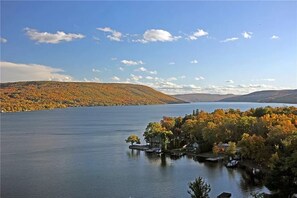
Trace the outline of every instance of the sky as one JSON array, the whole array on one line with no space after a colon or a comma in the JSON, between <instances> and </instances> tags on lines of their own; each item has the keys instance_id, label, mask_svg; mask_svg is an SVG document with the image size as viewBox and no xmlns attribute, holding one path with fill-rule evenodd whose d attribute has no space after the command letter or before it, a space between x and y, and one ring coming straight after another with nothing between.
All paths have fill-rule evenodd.
<instances>
[{"instance_id":1,"label":"sky","mask_svg":"<svg viewBox=\"0 0 297 198\"><path fill-rule=\"evenodd\" d=\"M129 1L125 2L73 1L53 2L39 1L1 1L1 82L30 81L40 80L143 84L168 94L195 93L244 94L261 90L288 89L297 89L297 1L228 1L148 2Z\"/></svg>"}]
</instances>

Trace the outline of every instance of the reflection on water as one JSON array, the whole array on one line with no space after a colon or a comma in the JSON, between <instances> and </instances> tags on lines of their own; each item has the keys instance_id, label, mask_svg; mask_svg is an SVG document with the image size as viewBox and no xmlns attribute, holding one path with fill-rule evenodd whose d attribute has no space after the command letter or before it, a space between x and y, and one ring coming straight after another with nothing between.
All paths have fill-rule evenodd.
<instances>
[{"instance_id":1,"label":"reflection on water","mask_svg":"<svg viewBox=\"0 0 297 198\"><path fill-rule=\"evenodd\" d=\"M165 155L166 154L161 154L160 158L161 160L161 167L166 167L167 165L167 159Z\"/></svg>"},{"instance_id":2,"label":"reflection on water","mask_svg":"<svg viewBox=\"0 0 297 198\"><path fill-rule=\"evenodd\" d=\"M163 168L166 168L166 166L170 166L172 161L184 161L184 160L188 161L190 160L198 164L203 166L205 174L206 173L208 173L208 177L206 179L210 177L212 177L213 174L218 173L221 177L225 178L224 177L228 178L228 180L234 180L234 182L238 182L242 190L246 191L246 192L250 191L251 192L263 187L264 185L263 180L260 180L253 177L246 173L243 169L237 168L226 168L223 162L209 162L204 160L203 158L199 157L188 156L188 155L182 157L172 156L164 154L160 155L149 153L145 153L144 151L140 151L137 153L137 157L141 157L140 153L143 152L145 157L147 158L150 163L156 166L159 166ZM266 189L263 191L268 192Z\"/></svg>"},{"instance_id":3,"label":"reflection on water","mask_svg":"<svg viewBox=\"0 0 297 198\"><path fill-rule=\"evenodd\" d=\"M242 171L241 174L242 178L241 176L240 184L241 188L245 190L246 191L250 191L255 189L255 187L261 187L265 184L263 184L264 181L251 176L251 175L248 174L244 171Z\"/></svg>"},{"instance_id":4,"label":"reflection on water","mask_svg":"<svg viewBox=\"0 0 297 198\"><path fill-rule=\"evenodd\" d=\"M131 149L130 150L126 152L128 157L132 159L135 159L139 158L140 154L140 151L139 150Z\"/></svg>"},{"instance_id":5,"label":"reflection on water","mask_svg":"<svg viewBox=\"0 0 297 198\"><path fill-rule=\"evenodd\" d=\"M205 178L212 188L209 197L215 197L223 191L231 192L233 197L248 197L252 191L263 191L267 190L255 181L251 181L240 169L229 170L221 164L204 162L199 159L187 156L176 158L164 155L150 155L142 151L130 150L124 140L132 133L141 137L148 123L159 121L164 116L182 116L191 113L194 108L210 112L218 108L231 108L245 110L252 107L266 106L267 104L245 103L191 103L189 104L140 106L103 107L57 109L50 111L45 111L10 113L1 114L1 197L40 197L44 198L61 197L65 198L130 197L188 197L187 190L187 184L199 176ZM268 104L271 106L281 106L282 104Z\"/></svg>"}]
</instances>

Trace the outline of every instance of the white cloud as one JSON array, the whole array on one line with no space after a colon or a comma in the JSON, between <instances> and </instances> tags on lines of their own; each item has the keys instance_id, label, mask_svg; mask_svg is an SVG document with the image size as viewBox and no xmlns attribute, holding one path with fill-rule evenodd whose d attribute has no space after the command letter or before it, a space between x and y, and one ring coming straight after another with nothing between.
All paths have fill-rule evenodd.
<instances>
[{"instance_id":1,"label":"white cloud","mask_svg":"<svg viewBox=\"0 0 297 198\"><path fill-rule=\"evenodd\" d=\"M119 67L119 70L124 71L124 68L123 67Z\"/></svg>"},{"instance_id":2,"label":"white cloud","mask_svg":"<svg viewBox=\"0 0 297 198\"><path fill-rule=\"evenodd\" d=\"M227 94L229 93L241 95L242 94L246 94L257 91L268 90L291 89L290 88L284 87L277 87L269 85L263 84L239 84L241 85L236 85L218 86L209 86L202 89L202 92L205 93L225 94Z\"/></svg>"},{"instance_id":3,"label":"white cloud","mask_svg":"<svg viewBox=\"0 0 297 198\"><path fill-rule=\"evenodd\" d=\"M26 28L24 30L31 40L37 41L39 43L45 43L56 44L61 42L64 41L68 42L77 39L81 39L85 37L84 35L80 34L69 33L65 33L61 31L57 31L56 33L40 32L39 33L36 29Z\"/></svg>"},{"instance_id":4,"label":"white cloud","mask_svg":"<svg viewBox=\"0 0 297 198\"><path fill-rule=\"evenodd\" d=\"M131 80L136 81L138 81L143 78L140 74L139 76L132 74L130 74Z\"/></svg>"},{"instance_id":5,"label":"white cloud","mask_svg":"<svg viewBox=\"0 0 297 198\"><path fill-rule=\"evenodd\" d=\"M155 75L157 74L157 71L155 70L151 71L149 71L150 74Z\"/></svg>"},{"instance_id":6,"label":"white cloud","mask_svg":"<svg viewBox=\"0 0 297 198\"><path fill-rule=\"evenodd\" d=\"M197 64L199 62L197 60L193 60L189 62L192 64Z\"/></svg>"},{"instance_id":7,"label":"white cloud","mask_svg":"<svg viewBox=\"0 0 297 198\"><path fill-rule=\"evenodd\" d=\"M0 43L7 43L7 39L1 37L0 39Z\"/></svg>"},{"instance_id":8,"label":"white cloud","mask_svg":"<svg viewBox=\"0 0 297 198\"><path fill-rule=\"evenodd\" d=\"M144 43L142 44L148 43L148 41L144 39L133 39L132 42L137 43Z\"/></svg>"},{"instance_id":9,"label":"white cloud","mask_svg":"<svg viewBox=\"0 0 297 198\"><path fill-rule=\"evenodd\" d=\"M132 42L148 43L149 42L169 42L177 40L181 38L180 36L174 36L170 33L167 31L159 29L149 29L151 30L146 30L144 34L143 33L143 38L139 39L132 40Z\"/></svg>"},{"instance_id":10,"label":"white cloud","mask_svg":"<svg viewBox=\"0 0 297 198\"><path fill-rule=\"evenodd\" d=\"M121 41L122 37L122 33L112 29L109 27L106 27L102 28L96 28L97 30L109 33L111 34L107 35L107 39L108 38L113 41Z\"/></svg>"},{"instance_id":11,"label":"white cloud","mask_svg":"<svg viewBox=\"0 0 297 198\"><path fill-rule=\"evenodd\" d=\"M164 81L158 81L152 85L152 87L168 94L172 94L187 93L197 93L201 92L201 87L199 87L195 85L191 84L187 85L177 84L172 82Z\"/></svg>"},{"instance_id":12,"label":"white cloud","mask_svg":"<svg viewBox=\"0 0 297 198\"><path fill-rule=\"evenodd\" d=\"M264 81L272 82L276 80L272 78L267 78L269 79L261 79Z\"/></svg>"},{"instance_id":13,"label":"white cloud","mask_svg":"<svg viewBox=\"0 0 297 198\"><path fill-rule=\"evenodd\" d=\"M198 80L202 80L206 79L202 76L197 76L199 77L195 77L195 80L200 81Z\"/></svg>"},{"instance_id":14,"label":"white cloud","mask_svg":"<svg viewBox=\"0 0 297 198\"><path fill-rule=\"evenodd\" d=\"M229 42L238 40L240 38L234 37L230 38L228 38L224 40L220 41L224 43L226 42Z\"/></svg>"},{"instance_id":15,"label":"white cloud","mask_svg":"<svg viewBox=\"0 0 297 198\"><path fill-rule=\"evenodd\" d=\"M164 90L168 90L177 89L181 89L182 87L182 85L174 84L176 83L171 82L163 81L165 82L160 81L162 82L158 82L154 85L157 87L159 88L157 89Z\"/></svg>"},{"instance_id":16,"label":"white cloud","mask_svg":"<svg viewBox=\"0 0 297 198\"><path fill-rule=\"evenodd\" d=\"M232 80L228 80L225 82L233 84L235 82Z\"/></svg>"},{"instance_id":17,"label":"white cloud","mask_svg":"<svg viewBox=\"0 0 297 198\"><path fill-rule=\"evenodd\" d=\"M207 32L202 29L197 29L197 31L195 32L186 39L191 40L196 40L199 38L197 37L207 36L208 34L208 32Z\"/></svg>"},{"instance_id":18,"label":"white cloud","mask_svg":"<svg viewBox=\"0 0 297 198\"><path fill-rule=\"evenodd\" d=\"M120 81L120 78L116 76L114 76L113 75L112 80L116 81Z\"/></svg>"},{"instance_id":19,"label":"white cloud","mask_svg":"<svg viewBox=\"0 0 297 198\"><path fill-rule=\"evenodd\" d=\"M153 80L154 78L150 76L146 76L145 78L149 80Z\"/></svg>"},{"instance_id":20,"label":"white cloud","mask_svg":"<svg viewBox=\"0 0 297 198\"><path fill-rule=\"evenodd\" d=\"M251 38L253 33L251 32L243 32L242 35L245 39L250 39Z\"/></svg>"},{"instance_id":21,"label":"white cloud","mask_svg":"<svg viewBox=\"0 0 297 198\"><path fill-rule=\"evenodd\" d=\"M154 75L158 74L157 73L157 71L153 70L155 71L151 71L145 68L145 67L141 67L136 69L133 71L140 72L144 72Z\"/></svg>"},{"instance_id":22,"label":"white cloud","mask_svg":"<svg viewBox=\"0 0 297 198\"><path fill-rule=\"evenodd\" d=\"M99 70L94 68L93 67L92 72L96 72L97 73L102 72Z\"/></svg>"},{"instance_id":23,"label":"white cloud","mask_svg":"<svg viewBox=\"0 0 297 198\"><path fill-rule=\"evenodd\" d=\"M96 77L92 79L84 78L83 81L88 82L101 82L101 80L97 77Z\"/></svg>"},{"instance_id":24,"label":"white cloud","mask_svg":"<svg viewBox=\"0 0 297 198\"><path fill-rule=\"evenodd\" d=\"M181 79L185 79L187 77L184 75L178 77Z\"/></svg>"},{"instance_id":25,"label":"white cloud","mask_svg":"<svg viewBox=\"0 0 297 198\"><path fill-rule=\"evenodd\" d=\"M62 69L50 67L49 66L34 64L27 64L8 62L0 62L1 68L1 82L6 82L27 81L39 81L43 80L58 81L72 81L73 79L70 75L60 74L64 72L63 71Z\"/></svg>"},{"instance_id":26,"label":"white cloud","mask_svg":"<svg viewBox=\"0 0 297 198\"><path fill-rule=\"evenodd\" d=\"M266 78L264 79L255 79L250 81L253 81L257 82L262 81L273 82L276 80L273 78Z\"/></svg>"},{"instance_id":27,"label":"white cloud","mask_svg":"<svg viewBox=\"0 0 297 198\"><path fill-rule=\"evenodd\" d=\"M127 60L123 60L120 62L126 65L131 65L129 66L134 65L141 65L145 63L143 61L139 61Z\"/></svg>"},{"instance_id":28,"label":"white cloud","mask_svg":"<svg viewBox=\"0 0 297 198\"><path fill-rule=\"evenodd\" d=\"M261 84L246 84L248 85L242 84L241 85L227 84L222 86L210 85L200 87L194 84L183 84L175 83L176 81L170 81L170 79L165 79L156 77L148 76L144 77L131 74L130 78L126 79L125 83L135 83L149 86L162 92L169 94L195 93L201 93L224 94L231 94L229 93L238 94L245 94L250 93L255 91L266 90L287 89L291 89L287 87L277 87L269 85ZM200 76L199 81L205 78ZM148 81L143 82L142 79L146 79Z\"/></svg>"},{"instance_id":29,"label":"white cloud","mask_svg":"<svg viewBox=\"0 0 297 198\"><path fill-rule=\"evenodd\" d=\"M178 79L175 77L171 77L166 80L168 81L176 81Z\"/></svg>"},{"instance_id":30,"label":"white cloud","mask_svg":"<svg viewBox=\"0 0 297 198\"><path fill-rule=\"evenodd\" d=\"M106 27L102 28L95 28L98 30L105 32L111 32L115 31L113 30L109 27Z\"/></svg>"},{"instance_id":31,"label":"white cloud","mask_svg":"<svg viewBox=\"0 0 297 198\"><path fill-rule=\"evenodd\" d=\"M111 60L114 61L118 59L116 57L112 57Z\"/></svg>"},{"instance_id":32,"label":"white cloud","mask_svg":"<svg viewBox=\"0 0 297 198\"><path fill-rule=\"evenodd\" d=\"M147 70L147 69L143 67L141 67L133 71L137 71L146 72Z\"/></svg>"},{"instance_id":33,"label":"white cloud","mask_svg":"<svg viewBox=\"0 0 297 198\"><path fill-rule=\"evenodd\" d=\"M270 39L279 39L279 36L275 35L273 35L273 37L272 35Z\"/></svg>"},{"instance_id":34,"label":"white cloud","mask_svg":"<svg viewBox=\"0 0 297 198\"><path fill-rule=\"evenodd\" d=\"M174 65L176 63L174 62L169 62L169 65Z\"/></svg>"}]
</instances>

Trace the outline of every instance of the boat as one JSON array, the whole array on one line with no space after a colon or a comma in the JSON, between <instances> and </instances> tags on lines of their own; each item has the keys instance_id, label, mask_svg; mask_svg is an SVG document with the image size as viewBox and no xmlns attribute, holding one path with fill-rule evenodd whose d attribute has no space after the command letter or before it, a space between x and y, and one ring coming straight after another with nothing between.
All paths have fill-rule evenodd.
<instances>
[{"instance_id":1,"label":"boat","mask_svg":"<svg viewBox=\"0 0 297 198\"><path fill-rule=\"evenodd\" d=\"M220 157L209 157L204 160L206 161L213 162L217 162L224 159L222 158L224 157L218 156Z\"/></svg>"},{"instance_id":2,"label":"boat","mask_svg":"<svg viewBox=\"0 0 297 198\"><path fill-rule=\"evenodd\" d=\"M162 149L158 148L160 149L156 149L155 152L158 154L162 154L162 152L163 154Z\"/></svg>"},{"instance_id":3,"label":"boat","mask_svg":"<svg viewBox=\"0 0 297 198\"><path fill-rule=\"evenodd\" d=\"M233 168L237 166L239 162L240 161L234 160L232 160L230 161L226 164L227 169L228 168Z\"/></svg>"},{"instance_id":4,"label":"boat","mask_svg":"<svg viewBox=\"0 0 297 198\"><path fill-rule=\"evenodd\" d=\"M154 153L161 154L162 152L163 151L159 148L153 148L145 150L147 154L148 153Z\"/></svg>"}]
</instances>

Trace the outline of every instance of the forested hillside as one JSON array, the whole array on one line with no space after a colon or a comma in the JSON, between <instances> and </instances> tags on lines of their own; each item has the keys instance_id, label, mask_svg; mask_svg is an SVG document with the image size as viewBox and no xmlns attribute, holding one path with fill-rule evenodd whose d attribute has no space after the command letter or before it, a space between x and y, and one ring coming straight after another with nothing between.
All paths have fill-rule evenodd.
<instances>
[{"instance_id":1,"label":"forested hillside","mask_svg":"<svg viewBox=\"0 0 297 198\"><path fill-rule=\"evenodd\" d=\"M297 104L297 90L269 90L267 91L260 91L251 93L246 95L238 96L223 99L220 101L229 102L256 102L275 103L290 103Z\"/></svg>"},{"instance_id":2,"label":"forested hillside","mask_svg":"<svg viewBox=\"0 0 297 198\"><path fill-rule=\"evenodd\" d=\"M1 83L1 93L0 97L1 105L1 112L6 112L27 111L60 108L84 106L99 106L122 105L141 105L158 104L177 103L181 103L182 101L157 91L149 87L140 85L112 83L96 83L74 82L63 82L41 81L35 81L32 82Z\"/></svg>"}]
</instances>

